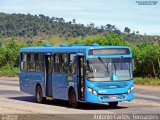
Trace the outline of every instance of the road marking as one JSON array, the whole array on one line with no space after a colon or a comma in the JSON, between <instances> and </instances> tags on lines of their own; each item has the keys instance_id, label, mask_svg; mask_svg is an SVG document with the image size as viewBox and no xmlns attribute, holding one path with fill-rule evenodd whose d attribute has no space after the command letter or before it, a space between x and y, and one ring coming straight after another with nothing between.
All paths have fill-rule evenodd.
<instances>
[{"instance_id":1,"label":"road marking","mask_svg":"<svg viewBox=\"0 0 160 120\"><path fill-rule=\"evenodd\" d=\"M0 85L0 90L15 90L20 91L20 88L16 86L12 86Z\"/></svg>"},{"instance_id":2,"label":"road marking","mask_svg":"<svg viewBox=\"0 0 160 120\"><path fill-rule=\"evenodd\" d=\"M149 98L157 99L160 100L160 97L152 96L148 95L136 94L135 95L136 97Z\"/></svg>"},{"instance_id":3,"label":"road marking","mask_svg":"<svg viewBox=\"0 0 160 120\"><path fill-rule=\"evenodd\" d=\"M153 106L160 107L160 104L156 103L151 103L144 101L135 100L129 103L136 104L149 106Z\"/></svg>"}]
</instances>

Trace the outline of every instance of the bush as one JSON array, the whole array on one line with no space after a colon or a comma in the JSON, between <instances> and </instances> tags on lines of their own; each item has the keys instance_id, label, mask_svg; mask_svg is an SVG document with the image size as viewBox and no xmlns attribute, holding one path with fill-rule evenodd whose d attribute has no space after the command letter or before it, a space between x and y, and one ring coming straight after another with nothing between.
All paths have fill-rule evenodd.
<instances>
[{"instance_id":1,"label":"bush","mask_svg":"<svg viewBox=\"0 0 160 120\"><path fill-rule=\"evenodd\" d=\"M19 73L19 68L15 67L15 68L9 66L5 66L1 68L0 69L0 76L4 76L13 77L18 75Z\"/></svg>"},{"instance_id":2,"label":"bush","mask_svg":"<svg viewBox=\"0 0 160 120\"><path fill-rule=\"evenodd\" d=\"M86 38L85 40L81 40L77 41L79 40L73 42L72 44L82 44L89 45L93 43L95 43L103 46L110 45L126 45L126 42L125 42L123 37L119 35L115 34L111 34L106 37L104 36L97 36L93 38Z\"/></svg>"},{"instance_id":3,"label":"bush","mask_svg":"<svg viewBox=\"0 0 160 120\"><path fill-rule=\"evenodd\" d=\"M140 48L134 49L133 53L134 57L133 55L135 66L135 71L134 71L136 76L149 77L160 77L160 47L157 45L146 44L142 44L142 45L138 47Z\"/></svg>"},{"instance_id":4,"label":"bush","mask_svg":"<svg viewBox=\"0 0 160 120\"><path fill-rule=\"evenodd\" d=\"M20 45L16 44L16 43L14 39L9 40L5 45L3 45L0 49L0 67L8 66L17 67L18 65L18 57L19 53Z\"/></svg>"},{"instance_id":5,"label":"bush","mask_svg":"<svg viewBox=\"0 0 160 120\"><path fill-rule=\"evenodd\" d=\"M160 79L158 78L146 78L148 77L144 78L140 77L136 77L134 78L135 84L148 85L160 85Z\"/></svg>"}]
</instances>

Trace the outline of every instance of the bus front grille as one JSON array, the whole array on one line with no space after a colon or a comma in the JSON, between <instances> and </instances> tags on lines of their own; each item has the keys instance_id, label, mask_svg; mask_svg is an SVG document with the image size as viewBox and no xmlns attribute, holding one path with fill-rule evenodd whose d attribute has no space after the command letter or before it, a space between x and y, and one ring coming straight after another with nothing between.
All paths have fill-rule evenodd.
<instances>
[{"instance_id":1,"label":"bus front grille","mask_svg":"<svg viewBox=\"0 0 160 120\"><path fill-rule=\"evenodd\" d=\"M112 100L110 98L114 97L118 99L115 100L121 100L125 99L127 95L126 94L123 94L119 95L102 95L98 97L102 100Z\"/></svg>"}]
</instances>

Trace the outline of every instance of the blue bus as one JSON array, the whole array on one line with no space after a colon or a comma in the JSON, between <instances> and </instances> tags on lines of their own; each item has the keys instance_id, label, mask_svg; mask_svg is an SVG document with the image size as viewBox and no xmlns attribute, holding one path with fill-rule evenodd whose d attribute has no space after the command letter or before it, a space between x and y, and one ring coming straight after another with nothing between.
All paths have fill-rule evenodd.
<instances>
[{"instance_id":1,"label":"blue bus","mask_svg":"<svg viewBox=\"0 0 160 120\"><path fill-rule=\"evenodd\" d=\"M29 47L20 49L20 85L20 90L35 96L37 102L40 103L44 102L47 99L55 99L68 100L70 105L76 108L79 102L96 103L109 103L109 106L113 108L118 106L118 102L129 101L133 100L134 96L134 91L133 87L134 85L133 76L132 53L130 47L118 46L100 46L97 44L91 44L90 46L86 46L81 44L77 45L72 45L68 46L62 43L60 46L52 46L49 44L45 44L44 46L38 47Z\"/></svg>"}]
</instances>

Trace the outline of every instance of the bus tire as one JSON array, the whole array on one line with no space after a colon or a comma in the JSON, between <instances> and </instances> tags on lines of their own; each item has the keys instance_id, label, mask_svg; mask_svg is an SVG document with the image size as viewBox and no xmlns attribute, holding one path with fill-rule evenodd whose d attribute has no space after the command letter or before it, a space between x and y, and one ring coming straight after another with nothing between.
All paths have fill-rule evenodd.
<instances>
[{"instance_id":1,"label":"bus tire","mask_svg":"<svg viewBox=\"0 0 160 120\"><path fill-rule=\"evenodd\" d=\"M112 108L116 108L118 104L118 102L109 102L109 107Z\"/></svg>"},{"instance_id":2,"label":"bus tire","mask_svg":"<svg viewBox=\"0 0 160 120\"><path fill-rule=\"evenodd\" d=\"M43 97L41 86L38 85L36 88L36 102L39 103L44 103L46 99L47 98Z\"/></svg>"},{"instance_id":3,"label":"bus tire","mask_svg":"<svg viewBox=\"0 0 160 120\"><path fill-rule=\"evenodd\" d=\"M71 89L69 92L69 105L73 108L77 108L78 106L78 104L75 91L73 90L75 89Z\"/></svg>"}]
</instances>

